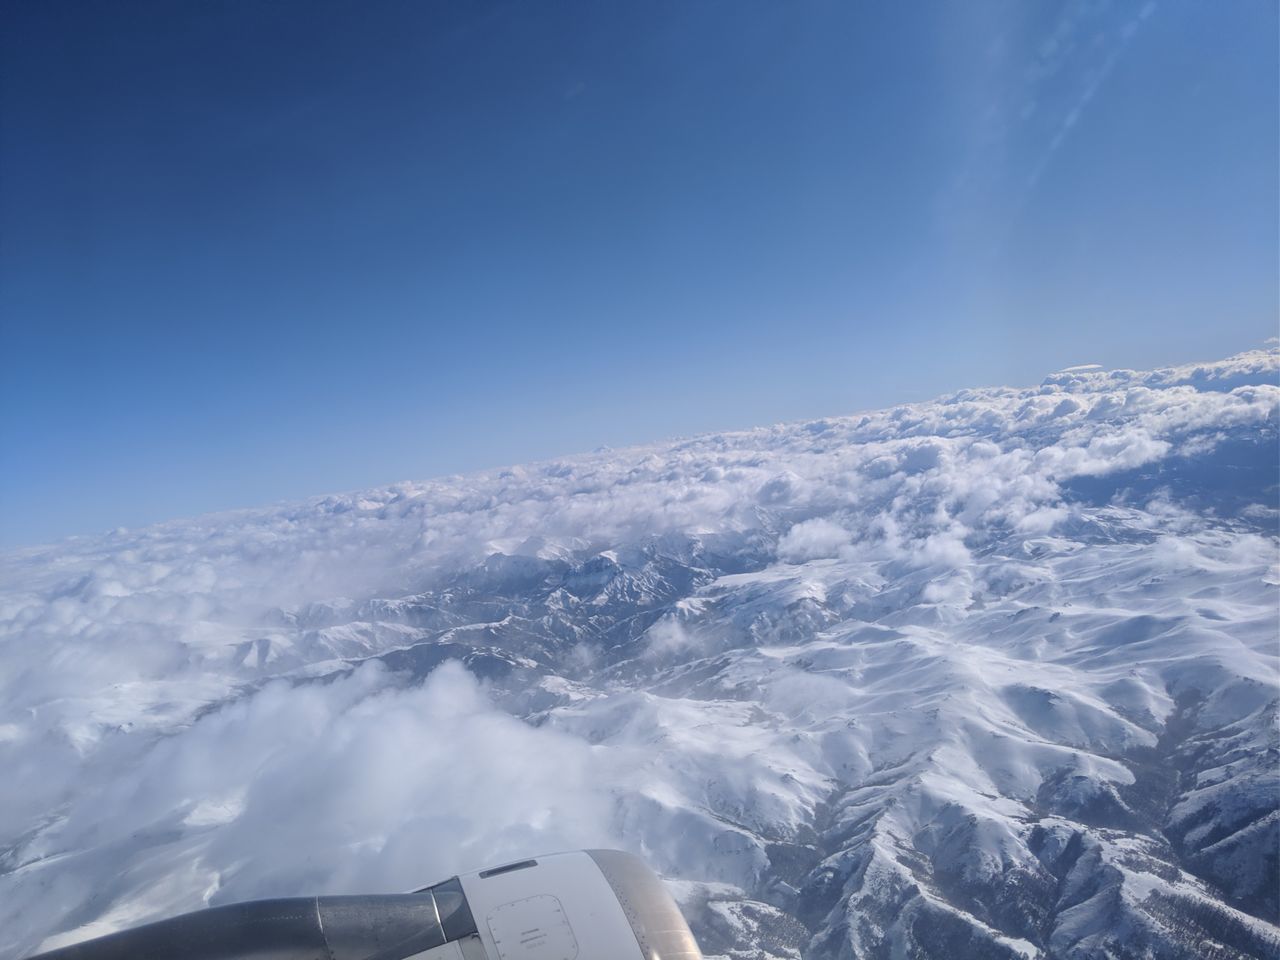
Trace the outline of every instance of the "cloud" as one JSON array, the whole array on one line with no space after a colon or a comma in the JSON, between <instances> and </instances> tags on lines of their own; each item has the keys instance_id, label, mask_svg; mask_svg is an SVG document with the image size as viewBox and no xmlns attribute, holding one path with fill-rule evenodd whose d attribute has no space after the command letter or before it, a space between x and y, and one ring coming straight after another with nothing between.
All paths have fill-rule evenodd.
<instances>
[{"instance_id":1,"label":"cloud","mask_svg":"<svg viewBox=\"0 0 1280 960\"><path fill-rule=\"evenodd\" d=\"M452 661L436 669L422 685L403 687L373 663L332 683L274 684L201 717L176 733L83 766L62 783L92 782L94 790L72 789L50 829L8 856L23 868L0 879L3 927L18 942L69 917L103 914L92 928L67 932L71 939L132 919L138 901L171 912L240 899L296 894L407 890L512 854L617 843L610 831L611 806L587 742L563 733L531 727L492 707L471 675ZM48 863L74 850L75 868L49 873ZM120 863L121 849L132 850L130 862Z\"/></svg>"},{"instance_id":2,"label":"cloud","mask_svg":"<svg viewBox=\"0 0 1280 960\"><path fill-rule=\"evenodd\" d=\"M1037 72L1039 82L1062 76L1065 63L1074 60L1074 68L1068 76L1071 82L1065 112L1059 115L1051 137L1028 177L1028 190L1033 189L1041 178L1057 152L1065 142L1118 63L1141 26L1155 11L1157 4L1152 0L1148 0L1116 30L1103 31L1087 20L1096 13L1086 8L1069 7L1065 10L1055 34L1046 46L1048 53ZM1090 41L1082 42L1083 33L1091 34Z\"/></svg>"},{"instance_id":3,"label":"cloud","mask_svg":"<svg viewBox=\"0 0 1280 960\"><path fill-rule=\"evenodd\" d=\"M851 536L848 530L836 523L824 518L816 518L793 525L778 543L777 552L779 558L791 562L803 562L814 559L835 557L851 544Z\"/></svg>"}]
</instances>

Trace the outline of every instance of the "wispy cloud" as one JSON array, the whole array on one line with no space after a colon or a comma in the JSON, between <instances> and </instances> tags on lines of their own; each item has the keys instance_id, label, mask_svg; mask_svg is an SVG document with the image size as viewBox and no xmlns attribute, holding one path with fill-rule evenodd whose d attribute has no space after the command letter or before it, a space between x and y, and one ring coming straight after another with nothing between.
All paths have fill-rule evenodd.
<instances>
[{"instance_id":1,"label":"wispy cloud","mask_svg":"<svg viewBox=\"0 0 1280 960\"><path fill-rule=\"evenodd\" d=\"M1070 10L1065 12L1058 28L1046 45L1036 83L1041 84L1070 69L1074 95L1067 101L1065 112L1059 112L1056 128L1038 161L1033 165L1027 179L1027 191L1034 190L1056 154L1069 137L1127 49L1142 25L1157 10L1155 0L1148 0L1135 14L1116 29L1101 31L1087 18ZM1028 113L1045 107L1041 101L1034 99L1028 104Z\"/></svg>"}]
</instances>

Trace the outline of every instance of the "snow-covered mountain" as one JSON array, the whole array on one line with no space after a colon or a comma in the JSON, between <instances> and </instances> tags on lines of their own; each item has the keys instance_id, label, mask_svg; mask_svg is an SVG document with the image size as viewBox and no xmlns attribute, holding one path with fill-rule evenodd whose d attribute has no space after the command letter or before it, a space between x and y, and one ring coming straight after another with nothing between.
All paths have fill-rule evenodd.
<instances>
[{"instance_id":1,"label":"snow-covered mountain","mask_svg":"<svg viewBox=\"0 0 1280 960\"><path fill-rule=\"evenodd\" d=\"M1266 349L1218 362L1146 372L1070 369L1031 389L981 389L867 414L714 436L180 522L10 553L0 563L0 955L15 956L205 904L269 895L410 889L461 871L559 848L609 844L638 851L670 878L708 953L738 958L1242 958L1280 954L1280 620L1279 355Z\"/></svg>"}]
</instances>

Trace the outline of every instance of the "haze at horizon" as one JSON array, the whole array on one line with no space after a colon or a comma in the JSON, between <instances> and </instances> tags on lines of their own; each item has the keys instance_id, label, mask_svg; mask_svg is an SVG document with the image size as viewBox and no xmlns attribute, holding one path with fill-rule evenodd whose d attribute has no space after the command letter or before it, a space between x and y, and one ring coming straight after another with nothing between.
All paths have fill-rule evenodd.
<instances>
[{"instance_id":1,"label":"haze at horizon","mask_svg":"<svg viewBox=\"0 0 1280 960\"><path fill-rule=\"evenodd\" d=\"M1258 345L1276 330L1277 9L1271 4L929 4L920 9L661 4L631 11L582 5L252 4L54 3L10 6L0 50L0 417L2 545L9 546L222 509L708 431L853 412L981 384L1030 384L1069 364L1139 367L1217 358Z\"/></svg>"}]
</instances>

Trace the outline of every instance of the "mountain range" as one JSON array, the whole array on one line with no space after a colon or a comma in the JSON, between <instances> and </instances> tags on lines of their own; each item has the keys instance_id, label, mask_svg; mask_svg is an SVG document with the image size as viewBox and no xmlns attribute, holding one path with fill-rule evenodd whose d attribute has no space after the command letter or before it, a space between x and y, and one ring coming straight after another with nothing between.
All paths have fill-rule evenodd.
<instances>
[{"instance_id":1,"label":"mountain range","mask_svg":"<svg viewBox=\"0 0 1280 960\"><path fill-rule=\"evenodd\" d=\"M1070 368L1031 388L980 388L864 414L713 435L77 538L0 557L0 955L15 957L200 906L264 896L413 889L458 872L558 849L609 845L639 852L669 880L707 955L742 960L904 958L1263 958L1280 954L1280 353L1271 346L1219 361L1146 371Z\"/></svg>"}]
</instances>

